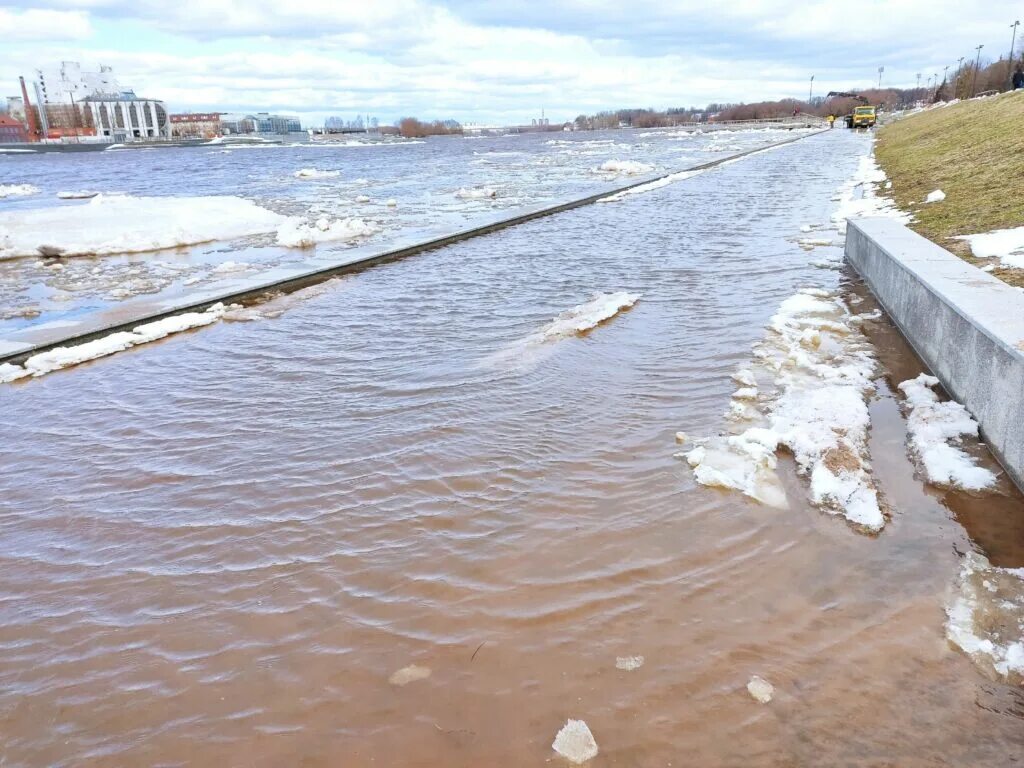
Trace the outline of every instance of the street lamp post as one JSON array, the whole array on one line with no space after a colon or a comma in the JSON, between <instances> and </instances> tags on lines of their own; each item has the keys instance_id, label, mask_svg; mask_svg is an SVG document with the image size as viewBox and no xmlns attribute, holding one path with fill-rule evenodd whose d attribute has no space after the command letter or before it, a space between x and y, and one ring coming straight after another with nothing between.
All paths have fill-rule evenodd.
<instances>
[{"instance_id":1,"label":"street lamp post","mask_svg":"<svg viewBox=\"0 0 1024 768\"><path fill-rule=\"evenodd\" d=\"M957 72L957 81L956 86L954 90L954 96L959 99L960 86L960 80L963 74L962 69L962 64L966 57L961 57L958 59Z\"/></svg>"},{"instance_id":2,"label":"street lamp post","mask_svg":"<svg viewBox=\"0 0 1024 768\"><path fill-rule=\"evenodd\" d=\"M980 53L984 46L983 43L976 48L977 53L970 94L970 98L974 97L975 93L977 77L980 64Z\"/></svg>"},{"instance_id":3,"label":"street lamp post","mask_svg":"<svg viewBox=\"0 0 1024 768\"><path fill-rule=\"evenodd\" d=\"M810 85L809 92L808 105L810 108L813 97L813 84L815 77L813 74L810 78Z\"/></svg>"},{"instance_id":4,"label":"street lamp post","mask_svg":"<svg viewBox=\"0 0 1024 768\"><path fill-rule=\"evenodd\" d=\"M884 66L880 66L878 69L878 87L880 90L881 86L882 77L884 70Z\"/></svg>"},{"instance_id":5,"label":"street lamp post","mask_svg":"<svg viewBox=\"0 0 1024 768\"><path fill-rule=\"evenodd\" d=\"M1016 20L1011 26L1012 30L1011 44L1008 59L1008 71L1011 82L1011 86L1012 88L1013 64L1015 41L1015 36L1017 28L1020 24L1020 20Z\"/></svg>"}]
</instances>

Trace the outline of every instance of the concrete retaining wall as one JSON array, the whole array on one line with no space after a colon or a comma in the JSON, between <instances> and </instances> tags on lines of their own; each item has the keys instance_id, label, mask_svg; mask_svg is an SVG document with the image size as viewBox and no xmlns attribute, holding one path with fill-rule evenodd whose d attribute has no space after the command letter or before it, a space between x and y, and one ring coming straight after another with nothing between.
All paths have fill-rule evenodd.
<instances>
[{"instance_id":1,"label":"concrete retaining wall","mask_svg":"<svg viewBox=\"0 0 1024 768\"><path fill-rule=\"evenodd\" d=\"M953 397L963 403L980 424L984 439L1018 486L1024 489L1024 293L972 266L890 218L850 220L846 243L846 259L853 265L925 363Z\"/></svg>"}]
</instances>

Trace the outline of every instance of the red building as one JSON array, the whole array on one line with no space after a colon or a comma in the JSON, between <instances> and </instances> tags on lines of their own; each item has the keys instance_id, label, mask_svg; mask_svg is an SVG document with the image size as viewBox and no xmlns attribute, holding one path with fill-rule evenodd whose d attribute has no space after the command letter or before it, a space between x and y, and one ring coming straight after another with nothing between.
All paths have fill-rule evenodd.
<instances>
[{"instance_id":1,"label":"red building","mask_svg":"<svg viewBox=\"0 0 1024 768\"><path fill-rule=\"evenodd\" d=\"M15 143L28 142L29 138L24 125L19 120L4 114L0 116L0 144L5 143Z\"/></svg>"}]
</instances>

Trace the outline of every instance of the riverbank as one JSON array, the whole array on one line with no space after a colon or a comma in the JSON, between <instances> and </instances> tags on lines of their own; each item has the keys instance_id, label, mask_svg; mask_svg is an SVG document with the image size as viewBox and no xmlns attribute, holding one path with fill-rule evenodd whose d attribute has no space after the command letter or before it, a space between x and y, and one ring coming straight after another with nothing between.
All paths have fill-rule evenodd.
<instances>
[{"instance_id":1,"label":"riverbank","mask_svg":"<svg viewBox=\"0 0 1024 768\"><path fill-rule=\"evenodd\" d=\"M999 261L976 258L967 242L958 237L1024 226L1024 106L1024 90L992 97L937 107L897 120L879 129L875 155L893 186L885 192L893 197L900 208L913 214L912 229L976 266L980 266L1011 285L1024 286L1024 269L1010 267ZM945 199L927 203L928 196L939 190Z\"/></svg>"}]
</instances>

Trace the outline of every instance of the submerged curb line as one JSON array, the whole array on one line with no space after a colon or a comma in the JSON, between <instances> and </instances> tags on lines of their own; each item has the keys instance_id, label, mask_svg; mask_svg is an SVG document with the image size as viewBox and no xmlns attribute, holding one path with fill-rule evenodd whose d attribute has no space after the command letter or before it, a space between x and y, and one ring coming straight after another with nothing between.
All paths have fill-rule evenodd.
<instances>
[{"instance_id":1,"label":"submerged curb line","mask_svg":"<svg viewBox=\"0 0 1024 768\"><path fill-rule=\"evenodd\" d=\"M1024 342L1024 293L971 265L894 220L886 218L850 219L844 256L864 280L915 351L955 399L963 404L979 424L985 441L1018 487L1024 489Z\"/></svg>"},{"instance_id":2,"label":"submerged curb line","mask_svg":"<svg viewBox=\"0 0 1024 768\"><path fill-rule=\"evenodd\" d=\"M625 185L576 199L534 209L410 245L386 250L295 275L212 296L208 295L199 300L183 303L165 310L142 315L129 321L111 324L97 329L26 347L0 355L0 363L22 364L29 357L58 347L82 344L116 332L129 331L137 326L188 312L202 312L217 304L245 303L272 293L290 293L334 277L417 255L534 220L593 204L602 199L665 179L678 173L704 171L755 154L827 132L827 127L817 131L763 146L687 168L644 178Z\"/></svg>"}]
</instances>

